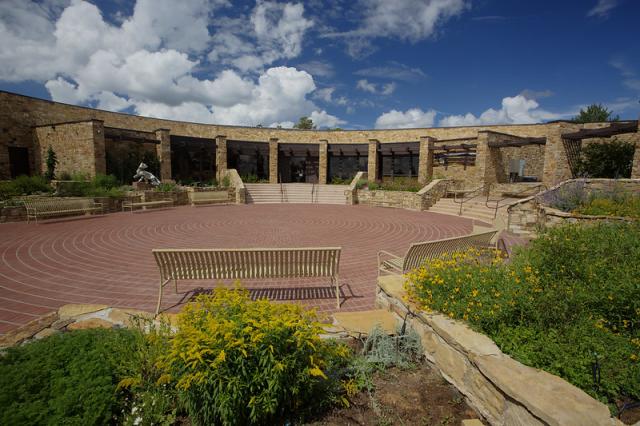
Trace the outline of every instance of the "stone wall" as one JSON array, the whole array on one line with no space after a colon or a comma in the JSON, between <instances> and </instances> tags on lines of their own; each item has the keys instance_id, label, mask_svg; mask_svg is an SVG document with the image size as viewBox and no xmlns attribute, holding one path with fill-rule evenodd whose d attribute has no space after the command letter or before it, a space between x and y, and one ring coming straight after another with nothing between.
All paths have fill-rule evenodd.
<instances>
[{"instance_id":1,"label":"stone wall","mask_svg":"<svg viewBox=\"0 0 640 426\"><path fill-rule=\"evenodd\" d=\"M375 190L361 189L357 191L357 196L358 204L369 205L379 207L401 208L411 210L416 210L421 211L426 209L430 206L425 206L423 197L414 192L402 191L395 191Z\"/></svg>"},{"instance_id":2,"label":"stone wall","mask_svg":"<svg viewBox=\"0 0 640 426\"><path fill-rule=\"evenodd\" d=\"M472 330L464 324L439 314L429 314L406 302L406 293L403 288L403 278L396 276L380 277L376 304L395 313L400 321L407 317L407 324L417 332L421 338L425 357L439 369L445 379L455 386L467 399L472 406L492 425L622 425L617 419L611 417L608 407L559 377L521 364L502 352L490 338Z\"/></svg>"},{"instance_id":3,"label":"stone wall","mask_svg":"<svg viewBox=\"0 0 640 426\"><path fill-rule=\"evenodd\" d=\"M167 129L171 135L189 136L213 139L220 135L225 135L227 139L248 141L265 142L273 139L280 143L317 143L321 140L326 140L328 144L335 143L368 143L371 138L384 144L401 141L417 141L426 136L438 139L465 138L475 138L480 130L502 131L521 136L545 136L557 123L503 126L487 126L375 130L352 130L330 131L241 127L191 123L143 117L63 104L0 91L0 178L7 178L9 173L8 155L7 146L21 146L33 149L32 127L73 121L102 120L107 127L153 132L159 129ZM32 163L35 155L31 151Z\"/></svg>"},{"instance_id":4,"label":"stone wall","mask_svg":"<svg viewBox=\"0 0 640 426\"><path fill-rule=\"evenodd\" d=\"M553 194L563 190L567 185L584 184L585 191L588 193L596 191L609 191L615 188L621 191L640 195L640 179L572 179L563 182L537 195L525 198L508 207L508 223L507 227L510 232L522 235L535 234L539 229L549 226L554 226L567 223L588 222L606 220L610 221L629 220L629 218L619 218L608 216L591 216L575 214L558 210L544 204L544 199L549 199Z\"/></svg>"},{"instance_id":5,"label":"stone wall","mask_svg":"<svg viewBox=\"0 0 640 426\"><path fill-rule=\"evenodd\" d=\"M168 192L158 191L143 191L142 201L146 202L153 201L158 201L163 200L172 199L174 203L174 206L183 205L188 205L189 201L188 192L185 190L181 190L177 191L172 191Z\"/></svg>"},{"instance_id":6,"label":"stone wall","mask_svg":"<svg viewBox=\"0 0 640 426\"><path fill-rule=\"evenodd\" d=\"M9 146L30 148L30 159L34 173L42 169L42 156L34 144L33 127L53 124L92 120L101 121L106 127L145 132L156 132L156 139L162 143L157 146L161 167L161 177L166 180L170 169L170 145L167 141L171 135L214 139L221 136L225 139L253 142L270 142L270 183L277 183L277 143L342 144L368 144L373 149L379 144L413 141L422 141L421 152L427 156L427 141L454 139L477 139L478 146L475 166L450 165L445 171L443 167L435 167L434 176L458 179L464 181L470 186L476 186L485 176L485 162L487 158L486 139L479 136L485 131L523 137L548 137L543 159L529 161L538 173L541 161L544 165L543 181L550 185L570 177L566 155L560 133L578 130L582 125L563 122L540 124L401 129L369 130L346 130L332 131L261 128L192 123L144 117L98 110L47 101L0 91L0 179L7 179L10 173L8 151ZM104 159L100 147L100 137L96 132L95 168L99 173L104 169ZM369 180L376 180L377 157L375 153L369 156ZM225 144L218 144L219 173L223 173L226 166L226 156L221 155L226 148ZM430 169L422 158L421 163L421 181L428 181ZM525 154L525 159L540 154L531 148ZM74 140L68 140L69 147L64 150L74 151Z\"/></svg>"},{"instance_id":7,"label":"stone wall","mask_svg":"<svg viewBox=\"0 0 640 426\"><path fill-rule=\"evenodd\" d=\"M33 129L35 164L39 166L37 173L46 173L46 161L48 149L52 147L56 154L58 162L55 174L79 172L89 176L94 176L98 173L106 173L105 146L102 122L93 120L88 121L47 126L40 126Z\"/></svg>"}]
</instances>

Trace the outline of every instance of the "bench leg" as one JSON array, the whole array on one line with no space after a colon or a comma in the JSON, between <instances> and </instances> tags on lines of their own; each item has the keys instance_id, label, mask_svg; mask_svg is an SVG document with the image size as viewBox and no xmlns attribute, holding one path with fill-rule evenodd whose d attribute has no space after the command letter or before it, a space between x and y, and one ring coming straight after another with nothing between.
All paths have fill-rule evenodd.
<instances>
[{"instance_id":1,"label":"bench leg","mask_svg":"<svg viewBox=\"0 0 640 426\"><path fill-rule=\"evenodd\" d=\"M335 278L334 276L331 280L335 282L336 290L336 295L337 309L339 309L341 308L340 303L340 289L339 284L338 277L337 274Z\"/></svg>"},{"instance_id":2,"label":"bench leg","mask_svg":"<svg viewBox=\"0 0 640 426\"><path fill-rule=\"evenodd\" d=\"M177 279L174 278L175 294L178 294L178 288Z\"/></svg>"},{"instance_id":3,"label":"bench leg","mask_svg":"<svg viewBox=\"0 0 640 426\"><path fill-rule=\"evenodd\" d=\"M163 294L163 290L164 286L168 283L170 279L168 279L163 282L160 279L159 292L158 299L155 314L156 317L159 314L161 305L161 302Z\"/></svg>"}]
</instances>

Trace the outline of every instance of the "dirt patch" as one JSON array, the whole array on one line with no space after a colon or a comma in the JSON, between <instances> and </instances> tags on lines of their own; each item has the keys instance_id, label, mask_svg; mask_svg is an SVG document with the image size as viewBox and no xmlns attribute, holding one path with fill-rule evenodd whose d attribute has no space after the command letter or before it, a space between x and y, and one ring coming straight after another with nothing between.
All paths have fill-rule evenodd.
<instances>
[{"instance_id":1,"label":"dirt patch","mask_svg":"<svg viewBox=\"0 0 640 426\"><path fill-rule=\"evenodd\" d=\"M349 408L335 409L309 426L332 425L418 425L422 426L435 425L460 425L463 419L480 418L465 402L463 395L443 379L440 373L426 364L420 366L411 370L403 370L392 368L374 375L375 392L370 396L367 392L362 392L354 397Z\"/></svg>"}]
</instances>

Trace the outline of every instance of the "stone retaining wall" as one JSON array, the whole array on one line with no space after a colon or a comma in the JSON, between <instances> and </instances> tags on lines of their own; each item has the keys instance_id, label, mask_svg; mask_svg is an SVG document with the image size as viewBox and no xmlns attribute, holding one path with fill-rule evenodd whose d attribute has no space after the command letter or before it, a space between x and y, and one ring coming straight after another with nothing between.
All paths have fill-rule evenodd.
<instances>
[{"instance_id":1,"label":"stone retaining wall","mask_svg":"<svg viewBox=\"0 0 640 426\"><path fill-rule=\"evenodd\" d=\"M611 417L608 407L559 377L524 365L501 352L494 342L486 336L472 330L464 324L441 315L422 312L406 302L402 277L388 276L379 279L379 287L376 302L379 307L386 308L402 318L407 317L407 323L420 335L425 357L436 366L445 378L464 394L472 406L492 425L622 425L617 419Z\"/></svg>"},{"instance_id":2,"label":"stone retaining wall","mask_svg":"<svg viewBox=\"0 0 640 426\"><path fill-rule=\"evenodd\" d=\"M369 205L380 207L385 207L400 208L412 210L424 210L429 207L423 206L423 197L414 192L402 191L370 190L366 189L357 190L357 196L358 204Z\"/></svg>"},{"instance_id":3,"label":"stone retaining wall","mask_svg":"<svg viewBox=\"0 0 640 426\"><path fill-rule=\"evenodd\" d=\"M153 201L158 201L166 199L172 199L175 206L182 205L188 205L189 203L188 191L184 190L178 191L172 191L168 192L158 191L143 191L143 198L144 202Z\"/></svg>"},{"instance_id":4,"label":"stone retaining wall","mask_svg":"<svg viewBox=\"0 0 640 426\"><path fill-rule=\"evenodd\" d=\"M511 205L508 209L508 231L518 234L532 234L545 227L569 223L603 221L616 221L633 220L629 218L606 216L597 216L583 215L560 211L544 204L544 199L547 199L568 185L582 183L587 192L608 191L615 188L625 192L640 194L640 179L571 179L561 183L540 194L523 199Z\"/></svg>"}]
</instances>

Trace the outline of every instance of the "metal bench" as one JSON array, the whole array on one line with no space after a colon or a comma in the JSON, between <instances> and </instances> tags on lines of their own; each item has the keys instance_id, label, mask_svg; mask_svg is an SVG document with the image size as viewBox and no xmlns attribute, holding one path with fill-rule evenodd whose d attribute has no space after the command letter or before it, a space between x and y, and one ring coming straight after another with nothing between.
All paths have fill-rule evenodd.
<instances>
[{"instance_id":1,"label":"metal bench","mask_svg":"<svg viewBox=\"0 0 640 426\"><path fill-rule=\"evenodd\" d=\"M160 281L156 315L160 312L164 286L173 280L177 294L177 280L201 280L287 278L316 277L330 277L332 285L335 285L337 308L340 308L338 275L341 247L319 247L317 248L267 248L245 249L153 249L152 251L160 272Z\"/></svg>"},{"instance_id":2,"label":"metal bench","mask_svg":"<svg viewBox=\"0 0 640 426\"><path fill-rule=\"evenodd\" d=\"M189 198L192 207L198 204L214 204L229 203L229 195L227 191L194 191L189 193Z\"/></svg>"},{"instance_id":3,"label":"metal bench","mask_svg":"<svg viewBox=\"0 0 640 426\"><path fill-rule=\"evenodd\" d=\"M410 271L419 267L426 260L438 257L445 253L465 250L474 247L496 248L496 243L491 243L498 231L494 229L493 230L457 237L411 244L406 254L402 257L383 250L378 252L378 277L382 271L393 274L405 274ZM384 255L388 259L383 259Z\"/></svg>"},{"instance_id":4,"label":"metal bench","mask_svg":"<svg viewBox=\"0 0 640 426\"><path fill-rule=\"evenodd\" d=\"M147 201L143 202L125 201L122 204L122 209L123 213L126 209L130 209L133 214L134 209L139 207L144 210L148 207L153 207L166 206L168 205L173 206L174 202L172 199L162 199L164 200Z\"/></svg>"},{"instance_id":5,"label":"metal bench","mask_svg":"<svg viewBox=\"0 0 640 426\"><path fill-rule=\"evenodd\" d=\"M89 198L69 198L48 197L22 201L26 211L27 223L33 218L37 222L39 217L63 216L90 213L96 211L103 211L102 203L98 203Z\"/></svg>"}]
</instances>

